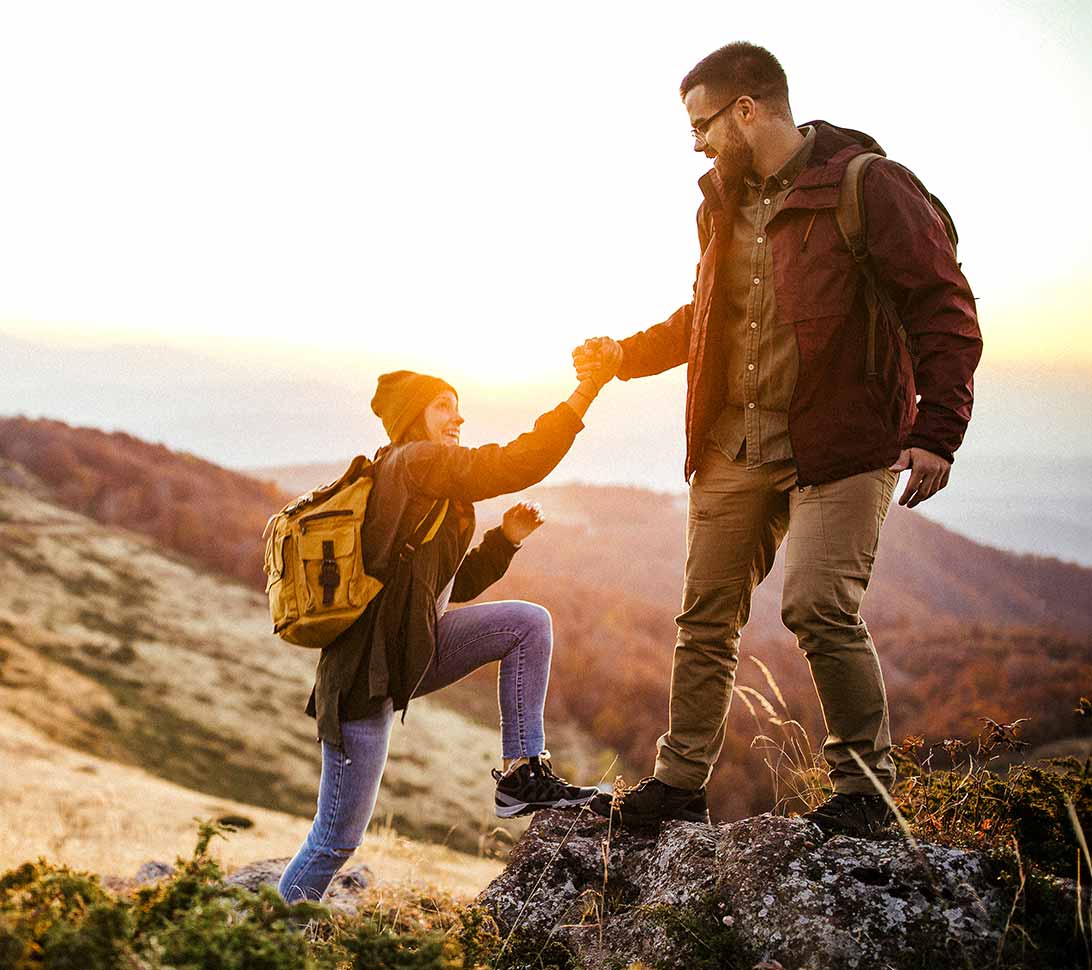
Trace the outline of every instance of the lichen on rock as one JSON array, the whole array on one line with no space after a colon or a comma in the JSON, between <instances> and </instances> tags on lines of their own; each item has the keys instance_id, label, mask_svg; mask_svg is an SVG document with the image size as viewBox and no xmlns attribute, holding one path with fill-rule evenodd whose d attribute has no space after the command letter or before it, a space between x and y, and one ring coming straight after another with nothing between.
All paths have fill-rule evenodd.
<instances>
[{"instance_id":1,"label":"lichen on rock","mask_svg":"<svg viewBox=\"0 0 1092 970\"><path fill-rule=\"evenodd\" d=\"M900 838L879 841L837 837L824 841L818 829L802 819L765 815L716 826L679 822L666 823L657 836L610 830L605 821L589 813L541 812L513 850L508 867L479 897L479 903L492 914L503 934L520 938L522 947L561 944L572 952L574 966L603 970L639 962L651 967L738 966L748 970L760 961L778 961L788 970L835 970L883 966L963 967L995 960L1009 905L987 859L976 853L934 845L913 846Z\"/></svg>"}]
</instances>

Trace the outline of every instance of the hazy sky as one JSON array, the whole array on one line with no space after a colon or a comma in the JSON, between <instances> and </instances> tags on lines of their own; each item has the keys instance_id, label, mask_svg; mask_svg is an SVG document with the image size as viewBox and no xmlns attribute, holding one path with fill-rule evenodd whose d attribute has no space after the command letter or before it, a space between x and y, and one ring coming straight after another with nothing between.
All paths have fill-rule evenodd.
<instances>
[{"instance_id":1,"label":"hazy sky","mask_svg":"<svg viewBox=\"0 0 1092 970\"><path fill-rule=\"evenodd\" d=\"M340 457L378 443L379 429L365 408L378 373L399 366L442 373L463 390L469 443L517 431L569 389L569 349L589 334L622 336L657 322L689 298L698 251L694 218L706 159L693 153L677 82L699 58L734 38L762 42L782 59L798 122L819 118L869 132L945 200L961 232L960 257L977 297L986 343L975 416L964 452L986 480L1011 481L1032 470L1052 495L1052 458L1092 456L1092 196L1081 187L1092 146L1092 6L1086 2L796 3L764 8L736 3L239 3L21 3L0 1L0 273L0 413L19 412L126 430L236 466ZM681 487L682 371L607 391L561 475ZM960 508L959 473L938 505Z\"/></svg>"},{"instance_id":2,"label":"hazy sky","mask_svg":"<svg viewBox=\"0 0 1092 970\"><path fill-rule=\"evenodd\" d=\"M211 346L228 336L261 342L273 355L320 344L335 369L345 348L488 382L541 380L567 366L570 345L592 332L622 335L662 319L688 297L697 254L694 215L705 158L693 154L677 81L696 60L721 43L744 37L771 47L787 69L797 121L819 117L868 131L946 201L962 234L961 258L978 297L991 359L1092 366L1091 306L1092 196L1076 189L1092 152L1092 5L1081 2L918 3L914 5L781 3L775 11L737 3L398 3L38 3L0 5L0 123L6 136L0 197L0 325L9 332L118 333Z\"/></svg>"}]
</instances>

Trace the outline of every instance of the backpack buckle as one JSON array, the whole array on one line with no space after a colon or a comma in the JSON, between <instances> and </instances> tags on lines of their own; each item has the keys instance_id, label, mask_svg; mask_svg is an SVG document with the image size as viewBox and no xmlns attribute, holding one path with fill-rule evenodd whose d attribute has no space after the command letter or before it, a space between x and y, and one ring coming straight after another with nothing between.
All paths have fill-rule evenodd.
<instances>
[{"instance_id":1,"label":"backpack buckle","mask_svg":"<svg viewBox=\"0 0 1092 970\"><path fill-rule=\"evenodd\" d=\"M323 589L323 606L332 606L335 591L340 583L340 570L334 558L334 543L330 540L323 540L323 556L319 576L319 583Z\"/></svg>"}]
</instances>

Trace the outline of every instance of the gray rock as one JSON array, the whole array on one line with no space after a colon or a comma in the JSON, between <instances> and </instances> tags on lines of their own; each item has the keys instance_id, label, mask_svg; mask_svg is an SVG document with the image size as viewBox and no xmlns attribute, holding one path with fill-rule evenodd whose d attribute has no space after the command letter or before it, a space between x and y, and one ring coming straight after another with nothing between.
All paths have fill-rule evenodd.
<instances>
[{"instance_id":1,"label":"gray rock","mask_svg":"<svg viewBox=\"0 0 1092 970\"><path fill-rule=\"evenodd\" d=\"M512 852L507 869L478 898L506 934L530 953L554 940L574 951L582 968L605 970L634 962L684 968L715 952L743 967L764 961L792 970L925 966L937 969L992 964L1008 910L1002 895L992 884L989 866L977 853L924 844L918 854L905 840L876 841L837 837L824 842L815 826L802 820L767 815L712 827L682 821L665 824L658 837L608 831L605 822L586 813L540 812Z\"/></svg>"},{"instance_id":2,"label":"gray rock","mask_svg":"<svg viewBox=\"0 0 1092 970\"><path fill-rule=\"evenodd\" d=\"M138 869L133 881L136 886L153 883L172 876L175 871L174 866L163 862L152 861L142 864Z\"/></svg>"},{"instance_id":3,"label":"gray rock","mask_svg":"<svg viewBox=\"0 0 1092 970\"><path fill-rule=\"evenodd\" d=\"M280 858L251 863L235 870L224 878L226 884L239 885L255 893L262 884L272 885L275 889L290 859Z\"/></svg>"},{"instance_id":4,"label":"gray rock","mask_svg":"<svg viewBox=\"0 0 1092 970\"><path fill-rule=\"evenodd\" d=\"M288 857L251 863L236 870L224 878L226 883L243 886L252 891L257 891L258 887L265 884L276 888L284 871L290 861ZM335 875L322 902L333 905L369 886L374 882L374 873L366 866L361 865L345 869Z\"/></svg>"}]
</instances>

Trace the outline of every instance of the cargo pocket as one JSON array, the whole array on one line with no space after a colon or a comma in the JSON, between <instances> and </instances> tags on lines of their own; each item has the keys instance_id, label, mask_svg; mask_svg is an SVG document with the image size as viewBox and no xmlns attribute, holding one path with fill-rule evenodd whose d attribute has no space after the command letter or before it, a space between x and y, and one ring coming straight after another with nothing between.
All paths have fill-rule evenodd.
<instances>
[{"instance_id":1,"label":"cargo pocket","mask_svg":"<svg viewBox=\"0 0 1092 970\"><path fill-rule=\"evenodd\" d=\"M300 556L303 572L301 587L304 592L303 615L310 616L364 605L358 601L360 594L360 582L354 580L358 530L355 523L350 522L339 528L331 528L324 523L322 528L310 529L300 536Z\"/></svg>"}]
</instances>

